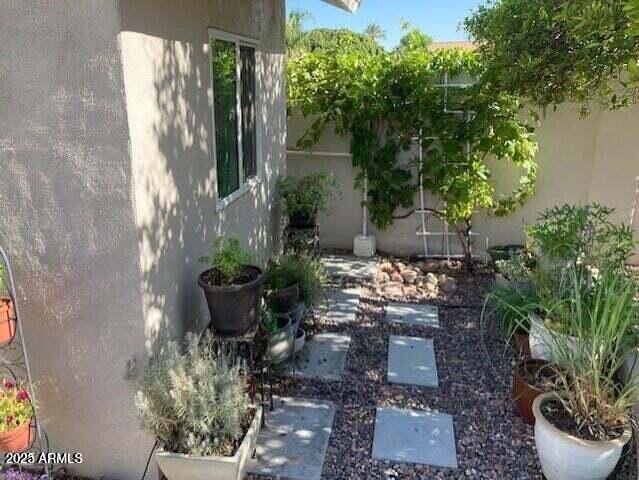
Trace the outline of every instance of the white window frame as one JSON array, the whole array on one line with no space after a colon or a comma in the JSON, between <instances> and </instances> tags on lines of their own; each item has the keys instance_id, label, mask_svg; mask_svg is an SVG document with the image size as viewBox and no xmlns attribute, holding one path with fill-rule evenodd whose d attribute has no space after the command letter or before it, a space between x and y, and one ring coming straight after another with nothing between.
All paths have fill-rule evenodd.
<instances>
[{"instance_id":1,"label":"white window frame","mask_svg":"<svg viewBox=\"0 0 639 480\"><path fill-rule=\"evenodd\" d=\"M211 89L210 106L212 122L211 147L214 170L214 188L217 212L222 210L239 198L256 187L262 180L263 165L262 156L262 130L261 107L262 79L262 68L260 44L259 40L231 33L218 30L214 28L209 28L209 54L208 58L210 70L210 81ZM234 43L236 54L236 89L237 133L239 188L225 197L220 199L218 187L217 168L217 151L215 127L215 105L214 101L215 95L214 76L212 59L213 51L211 47L214 40L220 40ZM241 96L241 71L240 46L247 46L255 49L255 100L256 166L256 175L245 179L244 168L244 161L242 147L242 119Z\"/></svg>"}]
</instances>

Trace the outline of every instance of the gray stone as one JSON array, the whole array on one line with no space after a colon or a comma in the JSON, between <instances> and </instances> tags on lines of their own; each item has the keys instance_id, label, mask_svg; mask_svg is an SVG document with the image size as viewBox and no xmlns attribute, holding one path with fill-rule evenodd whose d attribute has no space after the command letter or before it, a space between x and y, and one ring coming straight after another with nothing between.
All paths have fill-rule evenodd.
<instances>
[{"instance_id":1,"label":"gray stone","mask_svg":"<svg viewBox=\"0 0 639 480\"><path fill-rule=\"evenodd\" d=\"M290 479L320 480L327 448L332 429L335 407L331 402L315 400L305 400L284 398L276 400L276 408L273 412L265 411L267 425L261 429L254 459L250 461L248 469L250 473Z\"/></svg>"},{"instance_id":2,"label":"gray stone","mask_svg":"<svg viewBox=\"0 0 639 480\"><path fill-rule=\"evenodd\" d=\"M391 335L389 340L387 381L391 383L408 384L421 386L434 387L438 387L438 379L434 349L433 340L431 339Z\"/></svg>"},{"instance_id":3,"label":"gray stone","mask_svg":"<svg viewBox=\"0 0 639 480\"><path fill-rule=\"evenodd\" d=\"M386 317L388 322L430 327L439 328L439 323L438 308L434 306L417 304L395 303L390 302L386 310Z\"/></svg>"},{"instance_id":4,"label":"gray stone","mask_svg":"<svg viewBox=\"0 0 639 480\"><path fill-rule=\"evenodd\" d=\"M374 258L364 258L352 256L336 255L327 255L322 257L322 261L326 268L329 275L335 277L342 277L353 278L363 280L373 280L376 276L378 264L378 260Z\"/></svg>"},{"instance_id":5,"label":"gray stone","mask_svg":"<svg viewBox=\"0 0 639 480\"><path fill-rule=\"evenodd\" d=\"M314 378L331 381L340 381L345 367L351 337L348 335L333 333L324 333L315 335L311 339L307 341L304 349L296 355L296 364L295 375L307 378ZM285 374L291 375L293 371L290 359L281 368Z\"/></svg>"},{"instance_id":6,"label":"gray stone","mask_svg":"<svg viewBox=\"0 0 639 480\"><path fill-rule=\"evenodd\" d=\"M373 460L385 460L402 463L424 464L441 467L457 468L457 461L453 422L452 416L445 414L437 414L425 411L403 410L392 408L377 408L373 444Z\"/></svg>"},{"instance_id":7,"label":"gray stone","mask_svg":"<svg viewBox=\"0 0 639 480\"><path fill-rule=\"evenodd\" d=\"M340 324L354 323L359 303L360 291L359 289L345 289L343 290L336 290L328 292L328 309L325 315L327 320Z\"/></svg>"}]
</instances>

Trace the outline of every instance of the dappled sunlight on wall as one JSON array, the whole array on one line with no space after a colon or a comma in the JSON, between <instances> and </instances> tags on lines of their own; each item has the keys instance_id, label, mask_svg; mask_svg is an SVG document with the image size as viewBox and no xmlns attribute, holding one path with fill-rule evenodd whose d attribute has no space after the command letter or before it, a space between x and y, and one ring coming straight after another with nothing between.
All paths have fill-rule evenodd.
<instances>
[{"instance_id":1,"label":"dappled sunlight on wall","mask_svg":"<svg viewBox=\"0 0 639 480\"><path fill-rule=\"evenodd\" d=\"M171 337L180 336L187 330L198 330L207 324L209 316L201 290L197 285L197 275L206 268L196 260L209 252L215 239L222 236L236 235L255 255L261 265L271 253L279 227L279 216L274 204L274 187L276 178L285 162L284 146L286 125L283 74L284 63L283 13L269 1L248 2L243 0L231 8L222 8L220 2L191 2L177 7L174 2L162 2L163 14L157 17L158 2L150 1L123 1L125 30L121 35L127 103L131 139L133 183L147 339L147 348L151 349ZM211 150L213 133L211 105L212 93L209 59L208 30L209 26L254 38L262 38L260 60L262 71L262 86L258 112L262 131L262 181L257 183L246 193L218 212L215 199L216 171ZM190 5L191 16L185 19L182 11Z\"/></svg>"}]
</instances>

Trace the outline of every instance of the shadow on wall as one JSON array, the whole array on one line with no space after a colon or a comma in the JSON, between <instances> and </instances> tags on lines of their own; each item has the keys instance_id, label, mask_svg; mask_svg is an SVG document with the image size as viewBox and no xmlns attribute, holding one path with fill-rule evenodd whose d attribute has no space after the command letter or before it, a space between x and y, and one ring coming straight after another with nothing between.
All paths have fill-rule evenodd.
<instances>
[{"instance_id":1,"label":"shadow on wall","mask_svg":"<svg viewBox=\"0 0 639 480\"><path fill-rule=\"evenodd\" d=\"M151 31L143 34L131 24L147 7L151 9L153 2L143 4L131 3L125 8L135 10L128 18L126 48L133 49L128 61L139 60L152 70L152 85L138 65L129 65L137 72L128 74L127 97L131 120L135 201L146 326L147 349L162 344L169 338L183 335L185 331L202 329L209 320L203 294L197 283L197 275L206 268L197 261L199 257L208 253L215 239L222 236L235 236L256 255L257 263L264 264L279 235L279 217L274 200L274 184L284 159L286 125L283 77L283 51L270 51L268 38L262 55L263 87L259 111L262 133L262 181L223 210L216 213L214 160L211 151L213 130L210 104L212 99L209 60L206 12L195 22L200 13L196 10L191 11L188 20L172 16L170 7ZM273 22L268 17L260 16L259 22ZM238 16L251 15L238 7ZM202 8L201 2L194 2L195 8Z\"/></svg>"}]
</instances>

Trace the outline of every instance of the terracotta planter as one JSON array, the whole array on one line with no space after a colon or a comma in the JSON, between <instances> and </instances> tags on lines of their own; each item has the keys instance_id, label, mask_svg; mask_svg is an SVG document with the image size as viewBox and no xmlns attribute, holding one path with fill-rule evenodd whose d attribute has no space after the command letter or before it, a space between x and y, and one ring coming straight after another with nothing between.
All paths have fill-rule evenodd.
<instances>
[{"instance_id":1,"label":"terracotta planter","mask_svg":"<svg viewBox=\"0 0 639 480\"><path fill-rule=\"evenodd\" d=\"M604 480L608 478L618 463L624 446L630 439L632 435L631 427L627 427L619 438L607 441L591 441L578 438L562 431L550 423L543 415L541 408L544 404L557 396L556 391L539 395L533 405L533 412L536 420L535 425L535 442L543 473L547 480Z\"/></svg>"},{"instance_id":2,"label":"terracotta planter","mask_svg":"<svg viewBox=\"0 0 639 480\"><path fill-rule=\"evenodd\" d=\"M12 341L15 335L16 329L16 319L14 307L11 298L7 297L0 297L0 345L6 344Z\"/></svg>"},{"instance_id":3,"label":"terracotta planter","mask_svg":"<svg viewBox=\"0 0 639 480\"><path fill-rule=\"evenodd\" d=\"M206 457L172 453L161 450L155 454L159 468L168 480L241 480L245 478L248 463L255 450L263 412L262 407L257 407L256 412L249 428L240 446L233 456L229 457L211 456Z\"/></svg>"},{"instance_id":4,"label":"terracotta planter","mask_svg":"<svg viewBox=\"0 0 639 480\"><path fill-rule=\"evenodd\" d=\"M550 364L543 360L528 359L519 362L514 373L513 390L513 398L515 402L516 411L525 423L532 425L535 423L532 407L534 400L540 395L545 392L536 386L529 383L523 373L525 368L532 369L541 369Z\"/></svg>"},{"instance_id":5,"label":"terracotta planter","mask_svg":"<svg viewBox=\"0 0 639 480\"><path fill-rule=\"evenodd\" d=\"M204 291L211 316L211 326L216 333L222 336L241 336L256 326L259 319L259 303L261 296L261 289L264 277L260 268L253 266L245 266L246 270L253 272L255 279L246 283L237 285L212 285L205 280L210 270L203 272L198 279L198 283Z\"/></svg>"},{"instance_id":6,"label":"terracotta planter","mask_svg":"<svg viewBox=\"0 0 639 480\"><path fill-rule=\"evenodd\" d=\"M30 420L12 430L5 432L0 432L0 451L14 453L25 451L32 445L34 438Z\"/></svg>"}]
</instances>

